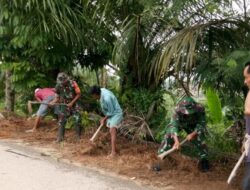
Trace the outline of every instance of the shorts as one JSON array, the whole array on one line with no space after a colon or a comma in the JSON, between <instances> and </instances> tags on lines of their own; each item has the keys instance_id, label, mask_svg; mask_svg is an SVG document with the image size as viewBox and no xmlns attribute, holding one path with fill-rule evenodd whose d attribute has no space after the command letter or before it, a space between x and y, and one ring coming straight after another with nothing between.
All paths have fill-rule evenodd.
<instances>
[{"instance_id":1,"label":"shorts","mask_svg":"<svg viewBox=\"0 0 250 190\"><path fill-rule=\"evenodd\" d=\"M36 114L37 116L44 117L47 113L48 107L49 106L45 104L41 104L39 107L39 108ZM48 96L45 100L41 101L44 103L48 103L54 99L56 97L54 96Z\"/></svg>"},{"instance_id":2,"label":"shorts","mask_svg":"<svg viewBox=\"0 0 250 190\"><path fill-rule=\"evenodd\" d=\"M106 124L108 128L112 128L114 127L119 128L121 123L123 119L123 115L124 114L121 113L108 117Z\"/></svg>"}]
</instances>

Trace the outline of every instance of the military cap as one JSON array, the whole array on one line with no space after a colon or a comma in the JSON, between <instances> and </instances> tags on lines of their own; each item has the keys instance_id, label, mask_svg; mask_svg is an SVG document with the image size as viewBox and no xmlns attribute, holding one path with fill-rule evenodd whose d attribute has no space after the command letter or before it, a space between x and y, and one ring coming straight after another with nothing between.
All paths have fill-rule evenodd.
<instances>
[{"instance_id":1,"label":"military cap","mask_svg":"<svg viewBox=\"0 0 250 190\"><path fill-rule=\"evenodd\" d=\"M181 114L179 113L187 115L192 114L196 112L196 103L192 97L186 96L188 97L185 97L177 104L176 113Z\"/></svg>"},{"instance_id":2,"label":"military cap","mask_svg":"<svg viewBox=\"0 0 250 190\"><path fill-rule=\"evenodd\" d=\"M56 84L62 84L68 81L69 79L69 77L66 73L62 72L58 74L56 82L58 83Z\"/></svg>"}]
</instances>

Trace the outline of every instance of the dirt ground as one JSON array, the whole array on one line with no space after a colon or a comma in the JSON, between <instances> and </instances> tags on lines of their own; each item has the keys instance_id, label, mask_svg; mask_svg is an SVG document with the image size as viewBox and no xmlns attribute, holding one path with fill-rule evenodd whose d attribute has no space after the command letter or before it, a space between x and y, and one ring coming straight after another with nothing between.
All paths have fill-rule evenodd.
<instances>
[{"instance_id":1,"label":"dirt ground","mask_svg":"<svg viewBox=\"0 0 250 190\"><path fill-rule=\"evenodd\" d=\"M15 116L15 117L12 116L0 121L0 139L17 139L36 147L53 149L61 159L71 160L73 162L79 162L87 166L92 167L117 174L143 184L159 188L159 189L188 190L239 190L243 172L243 166L238 173L231 186L226 185L226 181L236 161L231 159L227 162L218 160L211 163L211 170L206 173L201 173L197 168L197 161L182 155L178 152L174 153L163 161L159 162L162 170L158 172L152 170L151 167L153 163L158 163L155 153L157 149L158 145L153 143L141 144L137 144L126 138L119 136L117 141L119 153L117 157L113 159L107 158L110 150L110 138L108 132L104 130L100 134L95 146L91 147L89 140L97 128L90 128L85 131L80 142L76 142L74 130L67 130L65 135L66 139L64 143L58 144L55 143L57 132L57 126L56 121L42 121L41 125L36 133L26 133L25 131L32 128L34 121L33 119L28 119Z\"/></svg>"}]
</instances>

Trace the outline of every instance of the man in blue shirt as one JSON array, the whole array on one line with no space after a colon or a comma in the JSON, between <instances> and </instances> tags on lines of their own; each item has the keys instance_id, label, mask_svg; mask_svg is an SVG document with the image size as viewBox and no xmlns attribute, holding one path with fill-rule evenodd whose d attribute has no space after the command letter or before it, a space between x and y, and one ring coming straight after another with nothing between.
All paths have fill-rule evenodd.
<instances>
[{"instance_id":1,"label":"man in blue shirt","mask_svg":"<svg viewBox=\"0 0 250 190\"><path fill-rule=\"evenodd\" d=\"M110 91L104 88L101 88L97 86L93 86L90 91L91 94L93 98L100 101L100 103L101 109L105 117L101 119L100 124L106 124L107 127L110 128L111 140L111 152L110 156L113 157L116 155L116 140L117 128L119 128L122 120L123 119L123 115L122 110L115 95Z\"/></svg>"}]
</instances>

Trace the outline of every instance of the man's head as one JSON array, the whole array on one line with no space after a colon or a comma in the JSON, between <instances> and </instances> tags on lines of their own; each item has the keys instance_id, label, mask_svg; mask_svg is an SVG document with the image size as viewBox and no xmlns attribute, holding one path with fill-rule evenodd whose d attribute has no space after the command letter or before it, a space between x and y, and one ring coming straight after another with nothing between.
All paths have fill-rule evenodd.
<instances>
[{"instance_id":1,"label":"man's head","mask_svg":"<svg viewBox=\"0 0 250 190\"><path fill-rule=\"evenodd\" d=\"M59 73L57 76L57 81L56 79L57 84L62 85L66 84L69 80L69 76L67 74L63 72Z\"/></svg>"},{"instance_id":2,"label":"man's head","mask_svg":"<svg viewBox=\"0 0 250 190\"><path fill-rule=\"evenodd\" d=\"M91 96L95 99L100 99L101 94L101 90L100 87L95 85L96 86L92 86L90 90L90 92Z\"/></svg>"},{"instance_id":3,"label":"man's head","mask_svg":"<svg viewBox=\"0 0 250 190\"><path fill-rule=\"evenodd\" d=\"M243 70L244 79L244 83L250 90L250 62L247 62L245 65L244 72Z\"/></svg>"},{"instance_id":4,"label":"man's head","mask_svg":"<svg viewBox=\"0 0 250 190\"><path fill-rule=\"evenodd\" d=\"M34 92L35 94L38 93L39 90L41 90L41 88L36 88Z\"/></svg>"},{"instance_id":5,"label":"man's head","mask_svg":"<svg viewBox=\"0 0 250 190\"><path fill-rule=\"evenodd\" d=\"M176 112L179 114L185 115L189 115L195 113L196 111L196 103L192 97L186 96L188 97L184 97L177 105Z\"/></svg>"}]
</instances>

